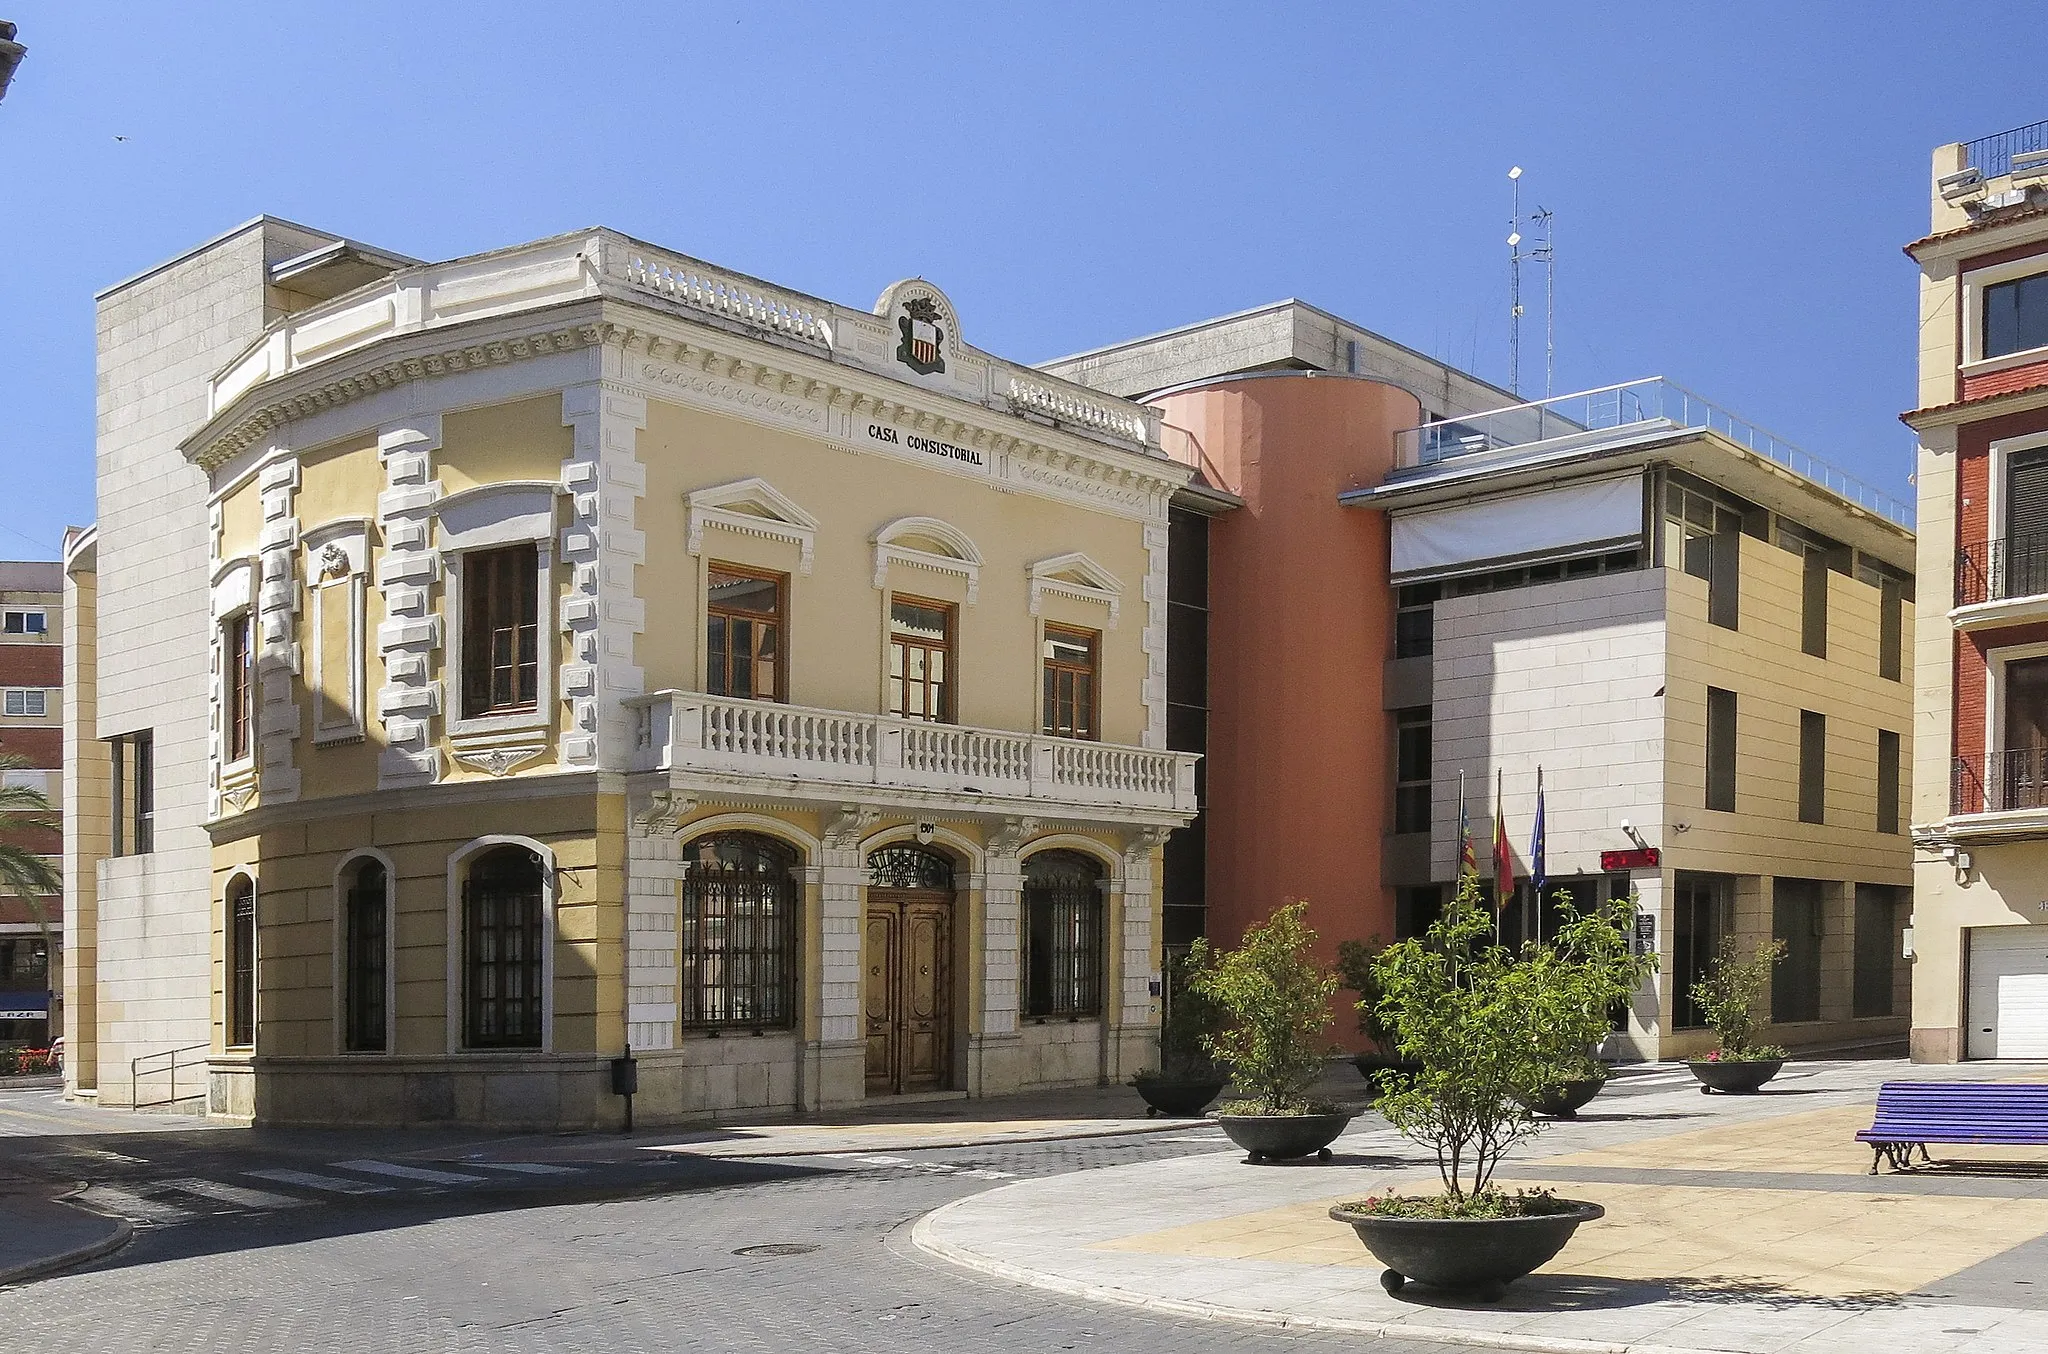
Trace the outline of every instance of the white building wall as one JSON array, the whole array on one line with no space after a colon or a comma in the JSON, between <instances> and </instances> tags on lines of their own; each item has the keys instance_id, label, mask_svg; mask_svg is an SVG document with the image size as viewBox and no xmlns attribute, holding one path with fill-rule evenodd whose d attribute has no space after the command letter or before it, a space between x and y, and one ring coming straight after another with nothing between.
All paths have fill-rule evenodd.
<instances>
[{"instance_id":1,"label":"white building wall","mask_svg":"<svg viewBox=\"0 0 2048 1354\"><path fill-rule=\"evenodd\" d=\"M1492 871L1487 861L1495 804L1496 769L1504 773L1505 810L1518 873L1526 876L1539 766L1544 770L1549 876L1597 874L1599 853L1629 846L1619 826L1624 817L1647 829L1664 821L1665 571L1645 569L1442 600L1436 605L1432 693L1434 794L1431 850L1432 878L1450 880L1456 872L1459 771L1465 772L1466 801L1483 877Z\"/></svg>"},{"instance_id":2,"label":"white building wall","mask_svg":"<svg viewBox=\"0 0 2048 1354\"><path fill-rule=\"evenodd\" d=\"M97 739L150 731L154 741L154 850L96 862L101 1103L131 1104L130 1058L209 1042L211 919L208 836L209 528L206 476L184 460L177 445L207 418L207 379L259 333L266 322L266 265L324 243L325 237L266 218L100 295L98 311L97 486ZM81 731L81 756L107 757Z\"/></svg>"}]
</instances>

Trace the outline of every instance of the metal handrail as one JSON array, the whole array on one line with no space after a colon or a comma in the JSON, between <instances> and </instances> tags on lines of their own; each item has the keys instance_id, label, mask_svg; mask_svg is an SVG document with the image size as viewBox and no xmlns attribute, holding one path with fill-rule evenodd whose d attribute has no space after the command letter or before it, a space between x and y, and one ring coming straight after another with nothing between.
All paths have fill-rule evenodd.
<instances>
[{"instance_id":1,"label":"metal handrail","mask_svg":"<svg viewBox=\"0 0 2048 1354\"><path fill-rule=\"evenodd\" d=\"M2048 149L2048 120L2011 129L1964 143L1964 165L1977 169L1985 180L2010 174L2013 157L2017 154Z\"/></svg>"},{"instance_id":2,"label":"metal handrail","mask_svg":"<svg viewBox=\"0 0 2048 1354\"><path fill-rule=\"evenodd\" d=\"M1973 541L1965 544L1957 553L1954 604L1962 606L2048 595L2048 535L2023 535L2009 538Z\"/></svg>"},{"instance_id":3,"label":"metal handrail","mask_svg":"<svg viewBox=\"0 0 2048 1354\"><path fill-rule=\"evenodd\" d=\"M131 1107L140 1109L203 1097L206 1091L203 1083L196 1093L180 1097L177 1092L177 1073L182 1055L197 1052L203 1054L210 1053L210 1044L200 1044L145 1054L131 1059ZM139 1081L145 1075L155 1075L167 1072L169 1077L168 1099L143 1102L140 1096ZM168 1059L163 1067L143 1068L142 1064L159 1059ZM185 1064L188 1068L205 1062L203 1057L198 1062Z\"/></svg>"},{"instance_id":4,"label":"metal handrail","mask_svg":"<svg viewBox=\"0 0 2048 1354\"><path fill-rule=\"evenodd\" d=\"M2030 747L1989 752L1979 761L1958 755L1952 763L1951 812L1955 814L1990 813L2048 809L2048 748Z\"/></svg>"}]
</instances>

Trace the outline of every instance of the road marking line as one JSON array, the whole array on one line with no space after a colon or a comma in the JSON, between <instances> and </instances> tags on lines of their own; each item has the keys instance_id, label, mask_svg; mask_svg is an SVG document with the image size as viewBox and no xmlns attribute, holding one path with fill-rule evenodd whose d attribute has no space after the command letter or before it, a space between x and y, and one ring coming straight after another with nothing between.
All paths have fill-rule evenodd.
<instances>
[{"instance_id":1,"label":"road marking line","mask_svg":"<svg viewBox=\"0 0 2048 1354\"><path fill-rule=\"evenodd\" d=\"M477 1162L464 1161L464 1166L487 1170L512 1172L531 1175L562 1175L579 1173L580 1168L529 1162Z\"/></svg>"},{"instance_id":2,"label":"road marking line","mask_svg":"<svg viewBox=\"0 0 2048 1354\"><path fill-rule=\"evenodd\" d=\"M110 1211L133 1220L162 1224L186 1222L200 1215L194 1211L165 1201L148 1198L114 1186L94 1184L85 1192L84 1200L100 1211Z\"/></svg>"},{"instance_id":3,"label":"road marking line","mask_svg":"<svg viewBox=\"0 0 2048 1354\"><path fill-rule=\"evenodd\" d=\"M279 1168L244 1172L251 1176L328 1192L348 1194L367 1194L391 1192L390 1186L297 1170Z\"/></svg>"},{"instance_id":4,"label":"road marking line","mask_svg":"<svg viewBox=\"0 0 2048 1354\"><path fill-rule=\"evenodd\" d=\"M248 1209L267 1210L305 1206L310 1200L198 1178L180 1178L155 1182L156 1187L174 1189L202 1197Z\"/></svg>"},{"instance_id":5,"label":"road marking line","mask_svg":"<svg viewBox=\"0 0 2048 1354\"><path fill-rule=\"evenodd\" d=\"M488 1177L405 1166L370 1159L329 1163L333 1168L437 1184L471 1184L483 1182Z\"/></svg>"}]
</instances>

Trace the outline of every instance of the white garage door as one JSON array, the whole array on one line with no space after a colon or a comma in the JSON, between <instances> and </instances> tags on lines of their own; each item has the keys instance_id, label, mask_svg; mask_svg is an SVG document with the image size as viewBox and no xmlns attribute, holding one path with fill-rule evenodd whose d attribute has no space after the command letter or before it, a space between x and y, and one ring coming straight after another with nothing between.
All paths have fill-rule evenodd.
<instances>
[{"instance_id":1,"label":"white garage door","mask_svg":"<svg viewBox=\"0 0 2048 1354\"><path fill-rule=\"evenodd\" d=\"M2048 926L2018 925L1970 929L1968 1000L1968 1056L1973 1059L2048 1059Z\"/></svg>"}]
</instances>

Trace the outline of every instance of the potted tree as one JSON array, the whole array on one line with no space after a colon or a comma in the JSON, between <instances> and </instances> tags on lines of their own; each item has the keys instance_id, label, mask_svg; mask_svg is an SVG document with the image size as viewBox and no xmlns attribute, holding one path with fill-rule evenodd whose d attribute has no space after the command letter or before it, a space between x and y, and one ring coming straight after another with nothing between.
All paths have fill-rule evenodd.
<instances>
[{"instance_id":1,"label":"potted tree","mask_svg":"<svg viewBox=\"0 0 2048 1354\"><path fill-rule=\"evenodd\" d=\"M1297 901L1277 909L1266 921L1248 930L1239 948L1222 953L1192 982L1228 1016L1228 1023L1203 1041L1210 1052L1229 1069L1242 1098L1222 1104L1213 1116L1230 1139L1246 1150L1248 1163L1299 1158L1313 1154L1329 1160L1329 1146L1352 1120L1352 1111L1310 1098L1331 1049L1327 1037L1330 1001L1337 989L1337 978L1313 961L1314 931L1304 922L1306 903Z\"/></svg>"},{"instance_id":2,"label":"potted tree","mask_svg":"<svg viewBox=\"0 0 2048 1354\"><path fill-rule=\"evenodd\" d=\"M1398 1031L1399 1051L1421 1064L1421 1071L1394 1081L1376 1108L1399 1132L1433 1150L1444 1190L1433 1196L1380 1195L1336 1206L1329 1216L1353 1227L1365 1246L1387 1267L1381 1284L1395 1293L1411 1280L1491 1299L1559 1252L1579 1225L1604 1215L1599 1205L1540 1192L1507 1194L1494 1183L1495 1170L1510 1149L1543 1129L1525 1103L1557 1088L1576 1070L1596 1021L1647 978L1655 960L1631 951L1632 900L1613 900L1583 914L1569 909L1553 940L1514 952L1494 941L1492 918L1480 901L1475 881L1468 880L1425 937L1390 946L1375 962L1382 1018Z\"/></svg>"},{"instance_id":3,"label":"potted tree","mask_svg":"<svg viewBox=\"0 0 2048 1354\"><path fill-rule=\"evenodd\" d=\"M1223 1016L1215 1001L1193 981L1214 963L1215 951L1199 938L1185 955L1168 958L1163 976L1166 1007L1159 1038L1160 1066L1137 1073L1131 1082L1148 1106L1148 1115L1197 1116L1223 1090L1227 1082L1204 1042L1221 1028Z\"/></svg>"},{"instance_id":4,"label":"potted tree","mask_svg":"<svg viewBox=\"0 0 2048 1354\"><path fill-rule=\"evenodd\" d=\"M1716 1034L1718 1047L1703 1059L1689 1060L1687 1065L1701 1084L1701 1093L1754 1093L1781 1071L1787 1052L1783 1047L1760 1042L1770 1020L1758 1014L1775 965L1784 958L1788 948L1782 939L1761 940L1749 959L1742 959L1733 938L1726 938L1709 972L1692 987L1692 996Z\"/></svg>"},{"instance_id":5,"label":"potted tree","mask_svg":"<svg viewBox=\"0 0 2048 1354\"><path fill-rule=\"evenodd\" d=\"M1354 1066L1378 1091L1380 1074L1389 1072L1412 1073L1419 1070L1419 1065L1399 1055L1394 1032L1378 1014L1378 1005L1381 994L1372 970L1373 961L1386 947L1376 934L1367 940L1347 940L1340 942L1335 968L1341 989L1357 993L1358 1031L1372 1047L1352 1058Z\"/></svg>"}]
</instances>

